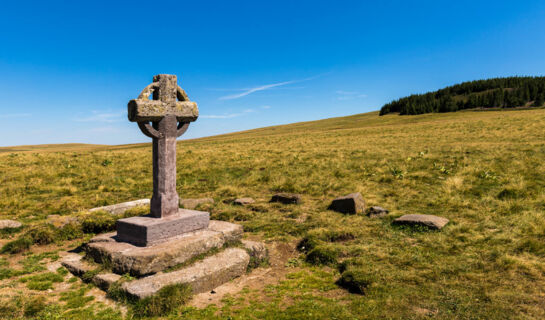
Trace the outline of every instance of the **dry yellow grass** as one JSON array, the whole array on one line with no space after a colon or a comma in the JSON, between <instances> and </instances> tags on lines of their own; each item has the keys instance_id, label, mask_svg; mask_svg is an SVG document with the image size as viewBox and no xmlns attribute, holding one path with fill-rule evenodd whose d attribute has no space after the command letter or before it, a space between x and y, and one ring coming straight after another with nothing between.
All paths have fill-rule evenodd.
<instances>
[{"instance_id":1,"label":"dry yellow grass","mask_svg":"<svg viewBox=\"0 0 545 320\"><path fill-rule=\"evenodd\" d=\"M245 132L178 142L178 191L181 197L214 197L217 204L210 208L213 218L239 222L247 231L268 241L314 240L320 249L335 254L335 261L343 265L318 266L302 263L304 268L263 292L244 291L226 300L221 308L210 307L203 310L181 309L186 316L195 318L228 317L251 319L399 318L406 319L539 319L545 317L545 131L545 109L516 111L466 112L412 116L379 116L375 113L252 130ZM151 196L151 148L149 144L127 146L79 146L64 150L61 145L46 149L25 147L23 151L0 151L0 218L17 218L28 226L43 224L48 214L71 214L93 207ZM361 192L369 205L378 205L391 209L390 217L372 220L362 215L348 216L326 210L331 198L353 192ZM450 218L451 222L442 232L428 232L391 226L392 218L409 213L435 214ZM332 296L326 293L336 289L341 270L353 272L370 283L364 295ZM266 202L277 191L302 193L304 203L299 206L283 206ZM231 206L228 201L244 195L258 200L255 205L245 208ZM12 260L18 255L5 255L9 268L18 268ZM59 301L59 312L74 311ZM5 242L24 233L25 228L18 234L4 235ZM2 280L5 286L18 278L12 277ZM302 252L301 261L289 262L300 265L306 256Z\"/></svg>"}]
</instances>

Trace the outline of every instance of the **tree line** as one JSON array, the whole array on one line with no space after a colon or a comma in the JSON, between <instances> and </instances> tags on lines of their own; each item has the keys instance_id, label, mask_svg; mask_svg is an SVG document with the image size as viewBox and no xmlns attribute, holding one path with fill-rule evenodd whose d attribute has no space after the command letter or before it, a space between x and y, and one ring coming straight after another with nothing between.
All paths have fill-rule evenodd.
<instances>
[{"instance_id":1,"label":"tree line","mask_svg":"<svg viewBox=\"0 0 545 320\"><path fill-rule=\"evenodd\" d=\"M545 77L510 77L506 78L496 78L466 82L435 91L422 94L415 94L396 100L384 105L380 111L380 115L391 113L398 113L402 115L412 115L436 112L452 112L465 109L484 108L511 108L527 106L538 107L544 106L545 98Z\"/></svg>"}]
</instances>

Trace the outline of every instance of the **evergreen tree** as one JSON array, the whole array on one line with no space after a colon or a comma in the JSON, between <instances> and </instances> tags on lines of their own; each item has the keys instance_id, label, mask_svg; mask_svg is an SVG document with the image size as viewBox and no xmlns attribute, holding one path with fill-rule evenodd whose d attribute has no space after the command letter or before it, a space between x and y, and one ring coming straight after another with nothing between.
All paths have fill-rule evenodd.
<instances>
[{"instance_id":1,"label":"evergreen tree","mask_svg":"<svg viewBox=\"0 0 545 320\"><path fill-rule=\"evenodd\" d=\"M543 93L539 93L535 101L534 102L534 106L539 107L541 107L544 103L545 98Z\"/></svg>"},{"instance_id":2,"label":"evergreen tree","mask_svg":"<svg viewBox=\"0 0 545 320\"><path fill-rule=\"evenodd\" d=\"M524 106L533 101L533 105L543 105L545 96L545 77L511 77L509 78L499 78L466 82L435 91L422 94L417 94L396 100L384 105L381 109L380 115L395 112L402 114L418 114L434 112L448 112L471 108L512 107Z\"/></svg>"}]
</instances>

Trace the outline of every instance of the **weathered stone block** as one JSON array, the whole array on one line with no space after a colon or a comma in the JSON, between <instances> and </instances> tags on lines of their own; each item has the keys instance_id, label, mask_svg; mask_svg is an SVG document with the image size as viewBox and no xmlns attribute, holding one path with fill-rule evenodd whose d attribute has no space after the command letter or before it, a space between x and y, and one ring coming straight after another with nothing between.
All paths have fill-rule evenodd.
<instances>
[{"instance_id":1,"label":"weathered stone block","mask_svg":"<svg viewBox=\"0 0 545 320\"><path fill-rule=\"evenodd\" d=\"M103 274L98 274L93 277L92 281L96 286L105 291L109 291L108 290L112 284L118 281L121 277L120 275L112 273L105 273Z\"/></svg>"},{"instance_id":2,"label":"weathered stone block","mask_svg":"<svg viewBox=\"0 0 545 320\"><path fill-rule=\"evenodd\" d=\"M209 223L209 213L201 211L179 209L177 213L166 217L160 218L153 217L149 215L143 216L132 217L118 220L116 224L117 236L119 240L131 243L140 246L147 246L155 244L180 235L184 233L207 228Z\"/></svg>"},{"instance_id":3,"label":"weathered stone block","mask_svg":"<svg viewBox=\"0 0 545 320\"><path fill-rule=\"evenodd\" d=\"M87 272L90 271L94 270L95 267L90 264L87 263L83 260L82 259L83 257L79 255L75 254L67 256L63 259L63 260L61 264L70 272L74 275L80 277Z\"/></svg>"},{"instance_id":4,"label":"weathered stone block","mask_svg":"<svg viewBox=\"0 0 545 320\"><path fill-rule=\"evenodd\" d=\"M206 229L188 233L151 246L141 247L125 242L111 241L91 241L86 248L88 254L97 262L110 264L114 272L121 274L128 273L135 276L142 276L155 273L184 262L198 255L209 251L214 248L221 248L226 241L226 238L222 232ZM114 241L115 237L110 238Z\"/></svg>"},{"instance_id":5,"label":"weathered stone block","mask_svg":"<svg viewBox=\"0 0 545 320\"><path fill-rule=\"evenodd\" d=\"M236 248L229 248L213 256L207 258L183 269L171 272L159 274L124 283L122 287L128 294L140 299L154 295L162 288L169 285L178 284L186 284L190 286L194 294L205 292L211 290L224 283L244 274L248 265L250 258L248 254L244 249Z\"/></svg>"},{"instance_id":6,"label":"weathered stone block","mask_svg":"<svg viewBox=\"0 0 545 320\"><path fill-rule=\"evenodd\" d=\"M279 193L274 195L273 195L270 201L271 202L279 202L285 204L297 204L301 203L301 196L297 194L291 193Z\"/></svg>"},{"instance_id":7,"label":"weathered stone block","mask_svg":"<svg viewBox=\"0 0 545 320\"><path fill-rule=\"evenodd\" d=\"M400 225L418 225L427 227L431 229L435 229L439 230L443 228L449 221L447 218L441 217L433 215L415 214L409 214L396 219L393 222L393 224Z\"/></svg>"},{"instance_id":8,"label":"weathered stone block","mask_svg":"<svg viewBox=\"0 0 545 320\"><path fill-rule=\"evenodd\" d=\"M354 193L341 197L334 199L328 209L343 213L350 214L363 213L365 210L365 202L360 192Z\"/></svg>"}]
</instances>

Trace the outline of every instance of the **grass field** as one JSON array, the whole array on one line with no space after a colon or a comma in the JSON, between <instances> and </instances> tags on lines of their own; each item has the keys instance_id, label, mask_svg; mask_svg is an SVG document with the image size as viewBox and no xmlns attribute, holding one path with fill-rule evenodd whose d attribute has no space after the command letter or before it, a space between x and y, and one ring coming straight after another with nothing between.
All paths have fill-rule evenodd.
<instances>
[{"instance_id":1,"label":"grass field","mask_svg":"<svg viewBox=\"0 0 545 320\"><path fill-rule=\"evenodd\" d=\"M212 319L545 319L545 109L510 111L466 112L409 116L367 114L266 128L178 143L178 191L181 197L213 197L217 202L210 208L212 218L241 223L249 235L270 243L302 244L298 255L285 263L286 275L261 289L245 288L204 309L187 306L180 307L164 318ZM18 253L2 253L0 260L0 316L48 319L115 319L135 316L131 311L125 312L121 304L93 297L94 287L69 277L64 269L47 270L47 266L58 259L59 252L74 248L91 236L77 230L63 234L56 231L47 239L38 231L49 230L45 224L48 214L75 215L93 207L150 197L152 188L151 145L141 144L115 147L79 145L0 148L0 219L16 219L24 223L24 229L1 233L0 245L31 237L30 248ZM369 205L379 205L391 210L387 218L370 219L363 215L345 215L327 210L331 198L360 191ZM452 221L440 232L391 226L393 218L410 213L436 214ZM271 195L279 191L301 193L304 200L301 205L268 204ZM254 197L258 202L250 207L233 207L229 201L242 196Z\"/></svg>"}]
</instances>

